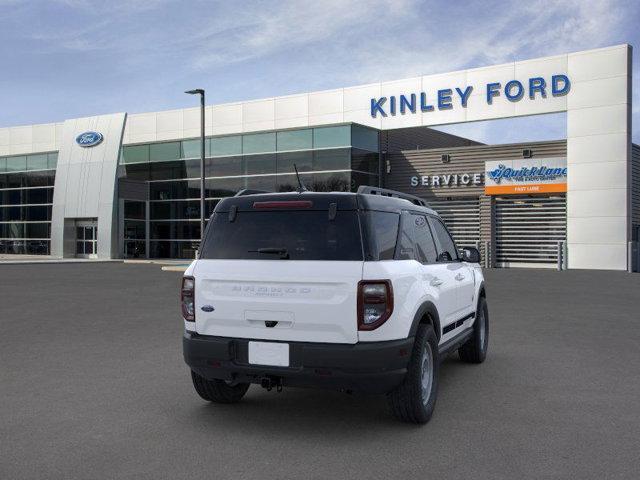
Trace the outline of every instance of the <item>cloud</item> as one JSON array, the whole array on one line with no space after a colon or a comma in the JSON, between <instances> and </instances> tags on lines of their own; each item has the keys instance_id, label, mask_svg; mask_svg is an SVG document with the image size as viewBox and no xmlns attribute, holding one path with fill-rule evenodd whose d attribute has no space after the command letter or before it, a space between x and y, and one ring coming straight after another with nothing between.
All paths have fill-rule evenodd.
<instances>
[{"instance_id":1,"label":"cloud","mask_svg":"<svg viewBox=\"0 0 640 480\"><path fill-rule=\"evenodd\" d=\"M234 13L235 25L222 31L215 25L196 35L188 42L199 47L192 60L192 65L199 69L215 68L292 50L323 42L328 44L337 43L349 48L344 42L344 38L352 38L351 29L359 30L367 24L374 31L376 26L383 21L394 23L399 19L405 18L416 3L409 0L327 0L315 2L304 2L292 0L286 0L272 4L272 8L246 10L241 7Z\"/></svg>"},{"instance_id":2,"label":"cloud","mask_svg":"<svg viewBox=\"0 0 640 480\"><path fill-rule=\"evenodd\" d=\"M74 62L79 53L100 53L94 69L102 73L103 91L119 92L125 88L134 92L125 100L139 103L119 105L113 108L137 111L159 102L157 109L178 107L163 96L184 83L212 84L216 102L233 101L340 87L445 72L610 45L639 39L634 20L640 17L640 3L634 0L567 0L560 2L550 0L461 2L446 0L282 0L278 1L174 0L113 0L109 1L67 0L22 3L9 6L2 0L4 32L0 32L0 48L17 58L3 63L31 62L11 69L16 72L38 71L40 58L54 58L68 66L63 76L68 83L73 72L82 68L82 62ZM635 117L639 114L640 89L634 89ZM104 108L109 108L109 97L104 97ZM69 114L62 111L56 118Z\"/></svg>"}]
</instances>

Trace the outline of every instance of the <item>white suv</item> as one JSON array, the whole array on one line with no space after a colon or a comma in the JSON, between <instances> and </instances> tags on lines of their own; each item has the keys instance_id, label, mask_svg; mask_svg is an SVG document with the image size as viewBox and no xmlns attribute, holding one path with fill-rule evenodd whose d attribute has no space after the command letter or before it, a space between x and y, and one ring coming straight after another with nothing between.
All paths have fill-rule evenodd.
<instances>
[{"instance_id":1,"label":"white suv","mask_svg":"<svg viewBox=\"0 0 640 480\"><path fill-rule=\"evenodd\" d=\"M357 193L320 193L304 192L256 194L246 191L218 203L206 231L199 259L190 264L183 279L181 299L185 330L183 339L184 359L190 368L194 387L204 400L228 403L240 401L252 383L279 390L284 386L327 387L341 390L386 394L393 413L404 422L427 423L433 411L438 389L439 360L456 349L465 362L480 363L486 358L488 335L488 313L479 251L468 247L459 252L440 217L420 199L394 191L362 186Z\"/></svg>"}]
</instances>

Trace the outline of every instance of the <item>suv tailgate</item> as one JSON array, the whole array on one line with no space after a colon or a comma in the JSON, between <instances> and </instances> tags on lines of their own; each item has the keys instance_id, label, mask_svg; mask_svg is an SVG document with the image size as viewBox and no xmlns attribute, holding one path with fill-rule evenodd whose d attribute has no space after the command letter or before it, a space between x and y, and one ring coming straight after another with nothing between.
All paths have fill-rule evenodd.
<instances>
[{"instance_id":1,"label":"suv tailgate","mask_svg":"<svg viewBox=\"0 0 640 480\"><path fill-rule=\"evenodd\" d=\"M362 277L362 261L228 260L197 260L193 274L196 279L195 293L196 323L197 334L270 340L352 344L357 342L357 286Z\"/></svg>"}]
</instances>

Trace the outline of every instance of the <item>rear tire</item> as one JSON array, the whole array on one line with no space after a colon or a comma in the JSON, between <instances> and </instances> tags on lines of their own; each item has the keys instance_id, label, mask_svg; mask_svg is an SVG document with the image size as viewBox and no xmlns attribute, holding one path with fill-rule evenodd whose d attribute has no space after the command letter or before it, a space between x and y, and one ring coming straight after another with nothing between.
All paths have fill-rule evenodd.
<instances>
[{"instance_id":1,"label":"rear tire","mask_svg":"<svg viewBox=\"0 0 640 480\"><path fill-rule=\"evenodd\" d=\"M208 380L191 370L192 381L195 389L199 396L205 400L216 403L223 403L227 404L236 403L240 401L246 393L250 385L249 383L240 383L232 386L223 380L214 379Z\"/></svg>"},{"instance_id":2,"label":"rear tire","mask_svg":"<svg viewBox=\"0 0 640 480\"><path fill-rule=\"evenodd\" d=\"M475 323L472 337L463 345L458 350L459 356L462 361L469 363L481 363L485 360L488 348L489 330L489 320L487 303L483 296L479 300Z\"/></svg>"},{"instance_id":3,"label":"rear tire","mask_svg":"<svg viewBox=\"0 0 640 480\"><path fill-rule=\"evenodd\" d=\"M395 417L404 422L423 424L429 421L434 410L437 396L439 363L438 356L438 341L432 326L427 324L422 324L418 328L413 349L409 363L408 370L402 384L387 394L389 405Z\"/></svg>"}]
</instances>

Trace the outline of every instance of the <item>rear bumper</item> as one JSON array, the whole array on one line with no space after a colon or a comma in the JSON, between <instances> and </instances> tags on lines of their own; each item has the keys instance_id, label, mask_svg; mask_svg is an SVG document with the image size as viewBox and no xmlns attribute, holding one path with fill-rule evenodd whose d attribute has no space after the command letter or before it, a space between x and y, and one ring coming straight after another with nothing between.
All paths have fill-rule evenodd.
<instances>
[{"instance_id":1,"label":"rear bumper","mask_svg":"<svg viewBox=\"0 0 640 480\"><path fill-rule=\"evenodd\" d=\"M208 379L219 379L244 383L260 383L263 378L270 377L277 379L284 386L315 387L357 391L368 393L385 393L397 387L402 381L406 373L414 338L390 341L359 343L354 345L298 342L289 342L290 360L290 367L279 367L252 365L248 363L248 339L209 336L199 335L185 330L183 341L183 351L185 361L193 371Z\"/></svg>"}]
</instances>

